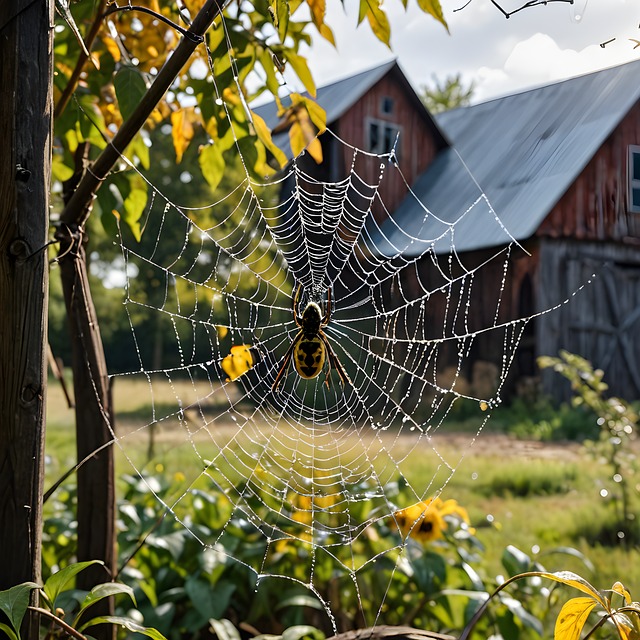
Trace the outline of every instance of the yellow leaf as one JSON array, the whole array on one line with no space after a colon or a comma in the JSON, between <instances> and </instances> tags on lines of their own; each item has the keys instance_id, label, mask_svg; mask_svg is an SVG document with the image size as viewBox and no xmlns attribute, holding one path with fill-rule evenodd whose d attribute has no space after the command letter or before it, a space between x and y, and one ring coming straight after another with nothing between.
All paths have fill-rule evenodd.
<instances>
[{"instance_id":1,"label":"yellow leaf","mask_svg":"<svg viewBox=\"0 0 640 640\"><path fill-rule=\"evenodd\" d=\"M315 26L318 27L324 22L326 11L326 0L306 0L310 10L312 19Z\"/></svg>"},{"instance_id":2,"label":"yellow leaf","mask_svg":"<svg viewBox=\"0 0 640 640\"><path fill-rule=\"evenodd\" d=\"M555 573L543 572L535 572L536 575L561 583L574 588L588 595L600 604L604 609L608 610L608 604L599 591L583 578L573 572L567 571L560 571Z\"/></svg>"},{"instance_id":3,"label":"yellow leaf","mask_svg":"<svg viewBox=\"0 0 640 640\"><path fill-rule=\"evenodd\" d=\"M611 591L616 593L623 597L627 605L631 604L632 600L629 591L625 588L623 584L618 581L617 580L612 587Z\"/></svg>"},{"instance_id":4,"label":"yellow leaf","mask_svg":"<svg viewBox=\"0 0 640 640\"><path fill-rule=\"evenodd\" d=\"M220 339L224 339L228 333L228 328L224 326L220 325L215 326L217 334Z\"/></svg>"},{"instance_id":5,"label":"yellow leaf","mask_svg":"<svg viewBox=\"0 0 640 640\"><path fill-rule=\"evenodd\" d=\"M194 136L194 128L193 124L194 114L194 107L187 107L171 113L172 135L173 142L176 155L176 161L180 163L184 153Z\"/></svg>"},{"instance_id":6,"label":"yellow leaf","mask_svg":"<svg viewBox=\"0 0 640 640\"><path fill-rule=\"evenodd\" d=\"M316 162L317 164L321 164L323 157L321 144L318 138L316 136L307 146L306 150Z\"/></svg>"},{"instance_id":7,"label":"yellow leaf","mask_svg":"<svg viewBox=\"0 0 640 640\"><path fill-rule=\"evenodd\" d=\"M312 122L318 131L318 133L323 133L326 128L326 112L321 106L314 101L301 96L301 101L307 111Z\"/></svg>"},{"instance_id":8,"label":"yellow leaf","mask_svg":"<svg viewBox=\"0 0 640 640\"><path fill-rule=\"evenodd\" d=\"M271 134L264 120L254 112L252 112L253 127L258 138L262 143L272 154L282 169L287 163L287 159L284 153L273 143Z\"/></svg>"},{"instance_id":9,"label":"yellow leaf","mask_svg":"<svg viewBox=\"0 0 640 640\"><path fill-rule=\"evenodd\" d=\"M359 24L366 17L374 34L377 38L388 46L390 46L390 41L391 31L390 24L387 17L378 0L360 0L359 17Z\"/></svg>"},{"instance_id":10,"label":"yellow leaf","mask_svg":"<svg viewBox=\"0 0 640 640\"><path fill-rule=\"evenodd\" d=\"M444 17L443 11L439 0L417 0L418 5L421 10L426 13L432 16L444 26L449 33L449 29L447 23Z\"/></svg>"},{"instance_id":11,"label":"yellow leaf","mask_svg":"<svg viewBox=\"0 0 640 640\"><path fill-rule=\"evenodd\" d=\"M554 635L554 640L579 640L580 635L590 613L597 603L592 597L578 597L570 600L564 604L556 620Z\"/></svg>"},{"instance_id":12,"label":"yellow leaf","mask_svg":"<svg viewBox=\"0 0 640 640\"><path fill-rule=\"evenodd\" d=\"M318 28L318 30L321 36L335 47L336 47L335 37L332 30L326 23L322 23Z\"/></svg>"},{"instance_id":13,"label":"yellow leaf","mask_svg":"<svg viewBox=\"0 0 640 640\"><path fill-rule=\"evenodd\" d=\"M287 60L296 74L303 84L305 88L311 96L316 97L316 86L306 60L304 57L297 54L290 50L283 52Z\"/></svg>"},{"instance_id":14,"label":"yellow leaf","mask_svg":"<svg viewBox=\"0 0 640 640\"><path fill-rule=\"evenodd\" d=\"M230 354L224 357L220 365L224 372L229 376L227 381L234 381L252 368L255 364L255 360L250 345L235 345L231 347Z\"/></svg>"}]
</instances>

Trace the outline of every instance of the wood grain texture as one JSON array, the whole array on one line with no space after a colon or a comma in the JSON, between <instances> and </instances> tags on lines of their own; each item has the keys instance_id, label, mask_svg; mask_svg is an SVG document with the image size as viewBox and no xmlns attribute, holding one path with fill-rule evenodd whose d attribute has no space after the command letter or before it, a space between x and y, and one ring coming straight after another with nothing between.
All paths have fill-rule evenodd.
<instances>
[{"instance_id":1,"label":"wood grain texture","mask_svg":"<svg viewBox=\"0 0 640 640\"><path fill-rule=\"evenodd\" d=\"M26 3L18 0L4 0L0 20L0 139L3 143L3 152L0 156L0 297L2 308L0 315L0 543L3 554L0 589L40 577L41 505L44 441L48 275L47 251L51 149L53 0Z\"/></svg>"}]
</instances>

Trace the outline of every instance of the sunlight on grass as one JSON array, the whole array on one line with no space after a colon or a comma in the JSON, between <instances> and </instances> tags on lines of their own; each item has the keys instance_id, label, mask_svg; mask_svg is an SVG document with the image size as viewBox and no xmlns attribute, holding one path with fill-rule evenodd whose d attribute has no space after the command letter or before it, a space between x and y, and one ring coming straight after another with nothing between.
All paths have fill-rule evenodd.
<instances>
[{"instance_id":1,"label":"sunlight on grass","mask_svg":"<svg viewBox=\"0 0 640 640\"><path fill-rule=\"evenodd\" d=\"M444 486L443 499L453 498L466 506L479 538L485 546L488 570L496 575L503 571L500 560L504 547L512 545L536 555L548 570L574 570L603 584L610 584L621 577L632 592L640 592L640 575L628 569L638 563L638 550L621 545L607 546L600 544L612 515L599 493L604 470L576 446L563 448L554 444L554 457L548 457L550 446L533 449L499 434L485 432L472 447L467 418L464 427L466 434L457 436L457 423L448 424L433 441L438 455L424 439L412 451L413 439L407 438L407 457L402 464L402 470L408 482L418 490ZM245 474L234 466L238 460L230 453L238 443L250 453L257 443L241 439L237 426L223 417L202 427L202 416L189 417L189 405L206 398L208 388L195 386L189 381L148 384L145 378L133 376L117 380L114 389L117 428L126 457L120 448L116 448L117 475L141 472L182 480L176 486L177 496L188 488L211 489L220 478L211 478L207 471L208 463L228 447L228 463L219 457L215 465L230 485L241 480ZM46 487L75 463L74 410L67 408L59 383L52 381L49 387L48 410ZM315 469L332 468L340 456L343 462L351 462L362 452L361 436L347 433L339 439L340 447L329 437L317 436L316 449L310 444L300 444L301 459L313 460ZM552 553L555 548L572 546L584 553L595 564L595 576L591 576L579 559ZM146 460L153 416L151 397L155 403L156 418L164 417L154 428L155 455L153 460ZM385 483L398 480L397 469L392 464L386 472ZM285 439L296 435L283 433L282 456L292 448ZM178 419L180 408L176 398L182 398L187 418ZM449 471L443 459L456 471L447 483ZM273 455L277 460L279 445L273 439ZM211 412L215 417L221 412L215 407ZM377 446L372 439L366 446Z\"/></svg>"}]
</instances>

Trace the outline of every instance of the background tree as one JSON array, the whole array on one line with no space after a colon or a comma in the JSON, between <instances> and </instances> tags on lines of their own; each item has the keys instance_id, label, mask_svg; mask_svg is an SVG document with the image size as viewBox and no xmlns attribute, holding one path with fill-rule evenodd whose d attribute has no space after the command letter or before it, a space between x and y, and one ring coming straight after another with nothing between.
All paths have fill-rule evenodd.
<instances>
[{"instance_id":1,"label":"background tree","mask_svg":"<svg viewBox=\"0 0 640 640\"><path fill-rule=\"evenodd\" d=\"M432 85L422 85L419 90L419 96L425 106L432 114L436 114L458 107L468 106L471 102L475 88L474 82L465 83L462 78L461 73L449 76L440 81L435 74L432 77Z\"/></svg>"}]
</instances>

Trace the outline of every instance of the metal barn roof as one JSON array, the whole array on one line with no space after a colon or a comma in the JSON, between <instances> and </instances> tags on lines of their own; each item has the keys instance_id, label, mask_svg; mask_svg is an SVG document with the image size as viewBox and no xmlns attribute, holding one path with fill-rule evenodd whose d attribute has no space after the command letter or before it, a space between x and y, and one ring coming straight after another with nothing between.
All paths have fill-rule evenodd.
<instances>
[{"instance_id":1,"label":"metal barn roof","mask_svg":"<svg viewBox=\"0 0 640 640\"><path fill-rule=\"evenodd\" d=\"M451 223L458 221L453 230L453 241L458 252L501 245L513 239L522 240L531 237L547 215L575 180L608 137L640 97L640 60L446 113L437 116L437 122L452 143L452 147L442 151L412 187L415 196L408 196L372 241L385 254L418 255L433 243L442 250L448 250L452 243ZM481 194L478 184L487 196L493 210L482 200L468 210Z\"/></svg>"}]
</instances>

